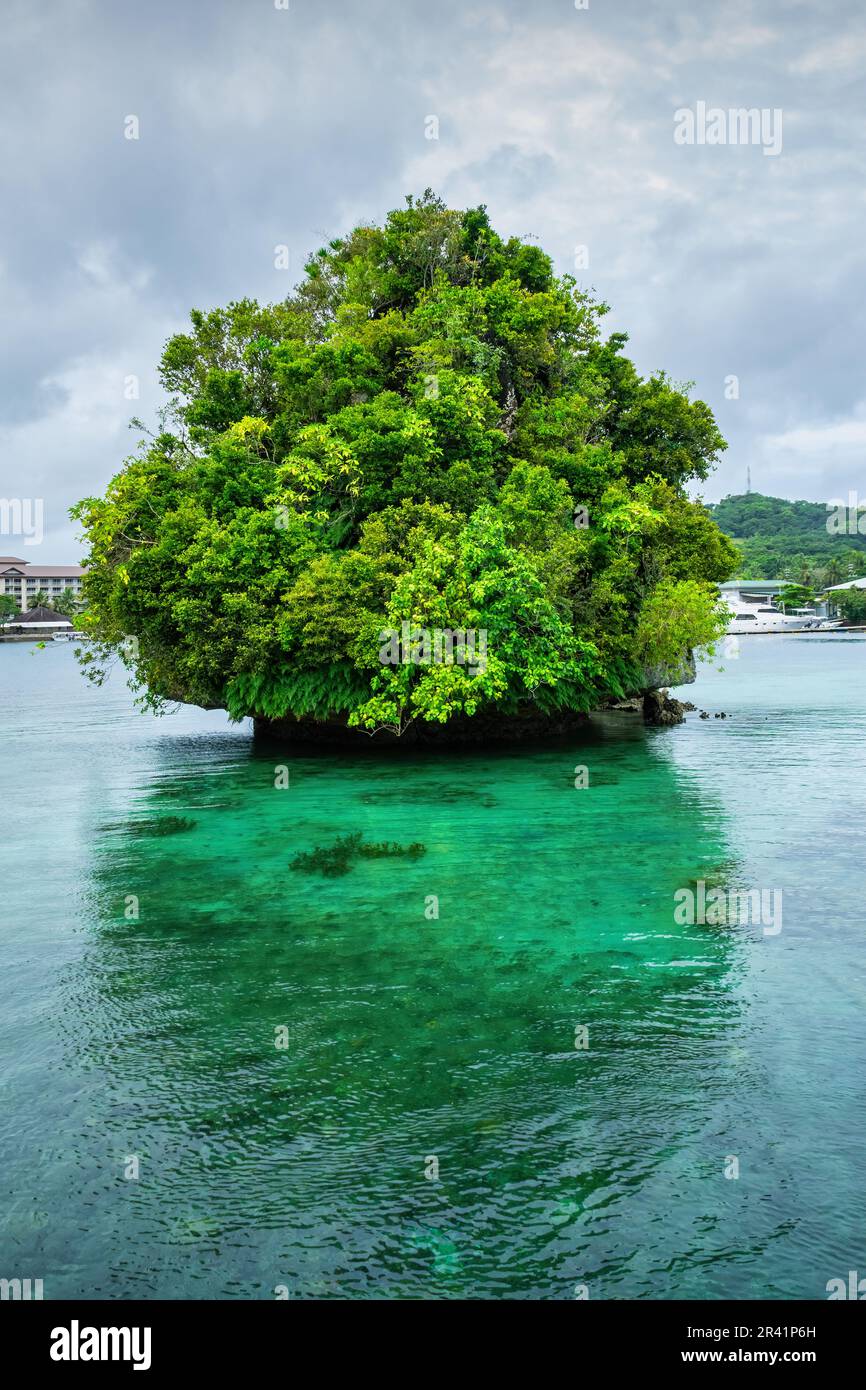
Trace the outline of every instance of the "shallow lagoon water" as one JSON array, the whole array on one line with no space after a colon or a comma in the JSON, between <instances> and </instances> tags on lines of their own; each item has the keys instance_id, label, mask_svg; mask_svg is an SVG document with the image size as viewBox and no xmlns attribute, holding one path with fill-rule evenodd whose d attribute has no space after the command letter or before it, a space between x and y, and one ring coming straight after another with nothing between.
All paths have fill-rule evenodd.
<instances>
[{"instance_id":1,"label":"shallow lagoon water","mask_svg":"<svg viewBox=\"0 0 866 1390\"><path fill-rule=\"evenodd\" d=\"M745 638L723 672L706 665L682 696L728 716L655 731L626 713L595 718L580 736L542 747L464 753L300 755L254 743L249 727L187 707L161 720L137 712L119 676L99 691L83 681L67 646L0 645L3 965L0 1001L0 1276L43 1278L46 1298L273 1298L278 1287L294 1298L572 1298L585 1285L591 1298L824 1298L827 1280L866 1266L864 1174L866 991L861 841L866 799L866 642L854 636ZM676 925L674 893L698 882L783 890L783 927ZM353 856L338 876L291 866L349 833L368 844L424 845L423 855Z\"/></svg>"}]
</instances>

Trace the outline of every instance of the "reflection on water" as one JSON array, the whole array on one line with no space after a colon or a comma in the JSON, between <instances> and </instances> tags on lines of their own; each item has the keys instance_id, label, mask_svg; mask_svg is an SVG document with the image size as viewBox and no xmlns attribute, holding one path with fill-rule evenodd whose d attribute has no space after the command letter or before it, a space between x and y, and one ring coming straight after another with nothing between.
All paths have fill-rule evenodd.
<instances>
[{"instance_id":1,"label":"reflection on water","mask_svg":"<svg viewBox=\"0 0 866 1390\"><path fill-rule=\"evenodd\" d=\"M281 1284L294 1297L569 1297L584 1283L593 1297L820 1296L827 1279L852 1267L863 1204L854 1184L861 1148L859 946L846 889L834 877L853 845L827 835L827 819L845 820L838 783L815 746L850 728L858 668L836 717L821 704L816 652L774 639L812 673L794 737L808 729L811 786L790 797L790 733L756 693L777 656L757 646L731 672L703 672L697 696L734 717L650 732L624 714L597 721L583 737L550 747L493 753L318 757L258 746L218 715L186 710L161 723L135 713L120 686L91 691L62 647L33 659L25 647L0 649L0 690L14 726L0 774L11 818L4 854L3 1117L0 1127L3 1263L45 1279L46 1297L270 1297ZM757 929L675 925L672 895L685 884L728 879L786 890L785 930L772 941ZM351 852L338 873L320 872L341 836L388 853ZM821 880L821 921L805 889ZM574 788L576 766L589 768L589 788ZM786 819L798 859L784 857ZM739 1158L739 1179L724 1177L731 1155ZM849 643L836 664L856 662Z\"/></svg>"}]
</instances>

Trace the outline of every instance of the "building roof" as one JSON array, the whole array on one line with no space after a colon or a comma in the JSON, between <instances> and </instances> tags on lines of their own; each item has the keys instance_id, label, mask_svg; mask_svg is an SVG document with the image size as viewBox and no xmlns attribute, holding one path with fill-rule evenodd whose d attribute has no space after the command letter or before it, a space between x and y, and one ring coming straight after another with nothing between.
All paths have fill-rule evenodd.
<instances>
[{"instance_id":1,"label":"building roof","mask_svg":"<svg viewBox=\"0 0 866 1390\"><path fill-rule=\"evenodd\" d=\"M859 589L858 590L866 589L866 578L861 578L829 587L822 592L830 593L843 590Z\"/></svg>"},{"instance_id":2,"label":"building roof","mask_svg":"<svg viewBox=\"0 0 866 1390\"><path fill-rule=\"evenodd\" d=\"M11 569L22 571L27 578L83 577L85 571L82 566L30 564L12 557L0 557L0 575L6 573Z\"/></svg>"},{"instance_id":3,"label":"building roof","mask_svg":"<svg viewBox=\"0 0 866 1390\"><path fill-rule=\"evenodd\" d=\"M25 566L27 577L83 577L85 571L81 566L63 565L45 565L34 564Z\"/></svg>"},{"instance_id":4,"label":"building roof","mask_svg":"<svg viewBox=\"0 0 866 1390\"><path fill-rule=\"evenodd\" d=\"M35 608L8 620L4 625L10 627L47 625L54 626L66 625L72 627L71 621L67 616L41 605Z\"/></svg>"},{"instance_id":5,"label":"building roof","mask_svg":"<svg viewBox=\"0 0 866 1390\"><path fill-rule=\"evenodd\" d=\"M791 581L758 579L732 579L722 583L719 587L723 592L740 591L746 591L770 593L776 593L790 586Z\"/></svg>"}]
</instances>

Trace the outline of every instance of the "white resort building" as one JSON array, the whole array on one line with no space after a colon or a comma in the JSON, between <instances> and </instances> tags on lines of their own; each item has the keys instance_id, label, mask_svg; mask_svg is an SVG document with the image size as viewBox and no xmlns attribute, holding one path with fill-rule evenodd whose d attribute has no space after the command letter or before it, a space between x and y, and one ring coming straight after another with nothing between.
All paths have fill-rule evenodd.
<instances>
[{"instance_id":1,"label":"white resort building","mask_svg":"<svg viewBox=\"0 0 866 1390\"><path fill-rule=\"evenodd\" d=\"M41 591L48 599L55 601L69 588L77 598L81 598L84 570L81 566L30 564L16 557L0 556L0 592L11 596L18 602L21 612L31 608L35 595Z\"/></svg>"}]
</instances>

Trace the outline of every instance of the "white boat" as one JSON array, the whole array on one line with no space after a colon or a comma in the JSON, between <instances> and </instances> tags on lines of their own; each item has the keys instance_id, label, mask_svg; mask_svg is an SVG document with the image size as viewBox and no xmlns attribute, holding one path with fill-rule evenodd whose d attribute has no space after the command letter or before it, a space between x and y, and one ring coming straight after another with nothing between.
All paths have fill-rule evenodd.
<instances>
[{"instance_id":1,"label":"white boat","mask_svg":"<svg viewBox=\"0 0 866 1390\"><path fill-rule=\"evenodd\" d=\"M53 634L52 639L53 642L68 642L73 640L73 637L71 633L61 630Z\"/></svg>"},{"instance_id":2,"label":"white boat","mask_svg":"<svg viewBox=\"0 0 866 1390\"><path fill-rule=\"evenodd\" d=\"M732 617L726 632L733 635L781 633L819 630L826 621L809 610L797 610L787 614L768 604L751 604L737 598L729 598L726 603Z\"/></svg>"},{"instance_id":3,"label":"white boat","mask_svg":"<svg viewBox=\"0 0 866 1390\"><path fill-rule=\"evenodd\" d=\"M833 618L821 617L815 614L814 610L806 608L797 608L790 610L793 616L802 616L811 620L810 627L806 630L825 631L837 629L843 627L843 620Z\"/></svg>"}]
</instances>

